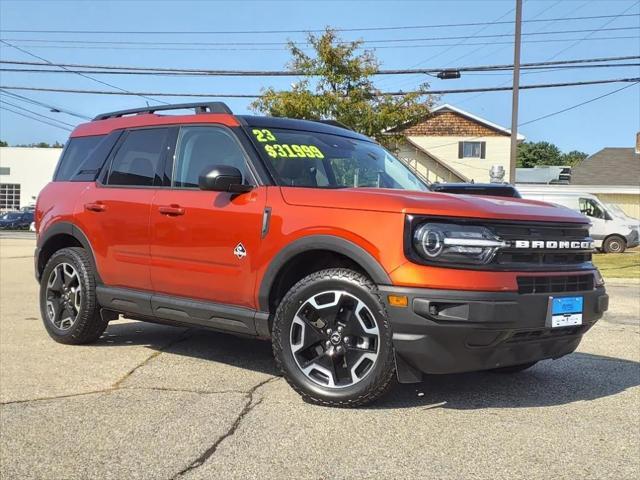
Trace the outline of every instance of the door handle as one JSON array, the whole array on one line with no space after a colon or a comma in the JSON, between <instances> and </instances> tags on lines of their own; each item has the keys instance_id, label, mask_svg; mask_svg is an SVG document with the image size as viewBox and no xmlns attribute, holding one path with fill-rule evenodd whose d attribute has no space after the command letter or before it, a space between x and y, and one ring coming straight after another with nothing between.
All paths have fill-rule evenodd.
<instances>
[{"instance_id":1,"label":"door handle","mask_svg":"<svg viewBox=\"0 0 640 480\"><path fill-rule=\"evenodd\" d=\"M89 211L98 212L104 212L106 209L106 205L99 201L98 202L86 203L85 205L85 209Z\"/></svg>"},{"instance_id":2,"label":"door handle","mask_svg":"<svg viewBox=\"0 0 640 480\"><path fill-rule=\"evenodd\" d=\"M185 209L176 204L171 204L173 205L166 206L162 206L158 207L158 210L161 214L171 216L177 216L184 215L185 211Z\"/></svg>"}]
</instances>

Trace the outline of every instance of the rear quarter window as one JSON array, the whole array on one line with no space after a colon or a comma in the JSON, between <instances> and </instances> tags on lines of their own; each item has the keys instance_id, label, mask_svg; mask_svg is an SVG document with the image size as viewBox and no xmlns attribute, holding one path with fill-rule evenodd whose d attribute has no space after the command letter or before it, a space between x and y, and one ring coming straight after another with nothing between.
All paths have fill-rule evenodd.
<instances>
[{"instance_id":1,"label":"rear quarter window","mask_svg":"<svg viewBox=\"0 0 640 480\"><path fill-rule=\"evenodd\" d=\"M100 165L93 165L96 161L92 155L106 135L97 135L99 136L76 137L69 140L63 152L54 176L54 181L70 181L81 171L100 169Z\"/></svg>"}]
</instances>

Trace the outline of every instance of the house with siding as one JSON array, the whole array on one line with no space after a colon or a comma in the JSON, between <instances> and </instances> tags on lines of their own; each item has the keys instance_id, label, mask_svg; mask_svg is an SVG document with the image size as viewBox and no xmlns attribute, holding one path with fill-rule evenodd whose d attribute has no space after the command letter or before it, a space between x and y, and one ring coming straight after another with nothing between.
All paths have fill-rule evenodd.
<instances>
[{"instance_id":1,"label":"house with siding","mask_svg":"<svg viewBox=\"0 0 640 480\"><path fill-rule=\"evenodd\" d=\"M628 215L635 218L640 218L640 133L637 133L635 147L607 147L588 157L571 169L570 184L559 185L548 182L525 182L526 178L517 171L518 181L517 187L541 193L550 192L556 193L563 192L589 193L596 195L602 202L617 205ZM525 169L531 171L535 169Z\"/></svg>"},{"instance_id":2,"label":"house with siding","mask_svg":"<svg viewBox=\"0 0 640 480\"><path fill-rule=\"evenodd\" d=\"M501 166L505 172L504 181L509 181L510 130L478 116L448 104L444 104L433 109L428 117L393 129L391 133L403 135L397 144L397 155L431 182L468 182L473 181L477 183L490 181L490 169L495 166ZM526 138L519 134L518 141L522 141Z\"/></svg>"}]
</instances>

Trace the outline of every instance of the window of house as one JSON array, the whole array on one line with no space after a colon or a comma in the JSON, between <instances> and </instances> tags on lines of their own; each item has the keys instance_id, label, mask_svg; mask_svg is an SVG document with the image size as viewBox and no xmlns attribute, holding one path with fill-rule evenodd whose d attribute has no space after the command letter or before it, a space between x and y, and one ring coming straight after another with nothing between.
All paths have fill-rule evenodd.
<instances>
[{"instance_id":1,"label":"window of house","mask_svg":"<svg viewBox=\"0 0 640 480\"><path fill-rule=\"evenodd\" d=\"M164 157L169 129L165 128L154 128L150 129L133 130L128 133L113 159L107 182L108 185L127 186L150 186L159 185L161 180L157 172L163 170L161 163Z\"/></svg>"},{"instance_id":2,"label":"window of house","mask_svg":"<svg viewBox=\"0 0 640 480\"><path fill-rule=\"evenodd\" d=\"M207 173L215 166L225 165L234 167L241 171L246 184L249 173L244 152L231 132L223 128L202 126L193 126L189 127L181 127L176 150L173 187L197 188L199 184L199 176Z\"/></svg>"},{"instance_id":3,"label":"window of house","mask_svg":"<svg viewBox=\"0 0 640 480\"><path fill-rule=\"evenodd\" d=\"M485 158L486 154L486 142L474 141L464 141L459 143L459 158Z\"/></svg>"},{"instance_id":4,"label":"window of house","mask_svg":"<svg viewBox=\"0 0 640 480\"><path fill-rule=\"evenodd\" d=\"M0 184L0 210L18 210L20 207L20 184Z\"/></svg>"},{"instance_id":5,"label":"window of house","mask_svg":"<svg viewBox=\"0 0 640 480\"><path fill-rule=\"evenodd\" d=\"M0 175L10 175L10 171L11 171L10 167L0 167Z\"/></svg>"}]
</instances>

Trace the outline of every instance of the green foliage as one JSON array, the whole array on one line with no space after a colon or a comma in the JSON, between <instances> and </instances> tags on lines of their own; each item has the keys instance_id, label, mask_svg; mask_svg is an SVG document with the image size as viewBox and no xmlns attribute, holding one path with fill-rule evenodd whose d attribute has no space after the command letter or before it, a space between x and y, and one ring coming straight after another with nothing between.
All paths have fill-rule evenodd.
<instances>
[{"instance_id":1,"label":"green foliage","mask_svg":"<svg viewBox=\"0 0 640 480\"><path fill-rule=\"evenodd\" d=\"M551 143L542 141L544 142L524 142L518 145L517 167L531 168L537 166L566 166L564 165L574 166L588 156L585 152L573 151L566 153L562 153L560 149L555 145Z\"/></svg>"},{"instance_id":2,"label":"green foliage","mask_svg":"<svg viewBox=\"0 0 640 480\"><path fill-rule=\"evenodd\" d=\"M0 147L8 147L8 143L5 141L0 140Z\"/></svg>"},{"instance_id":3,"label":"green foliage","mask_svg":"<svg viewBox=\"0 0 640 480\"><path fill-rule=\"evenodd\" d=\"M575 166L583 160L588 157L587 153L575 150L569 152L562 155L562 160L564 165Z\"/></svg>"},{"instance_id":4,"label":"green foliage","mask_svg":"<svg viewBox=\"0 0 640 480\"><path fill-rule=\"evenodd\" d=\"M26 144L20 144L14 146L18 147L25 147L46 148L62 148L64 145L57 141L53 144L50 144L46 142L41 142ZM2 145L5 146L9 146L7 145Z\"/></svg>"},{"instance_id":5,"label":"green foliage","mask_svg":"<svg viewBox=\"0 0 640 480\"><path fill-rule=\"evenodd\" d=\"M313 55L309 55L293 42L288 43L292 58L287 67L292 71L299 71L305 74L300 80L293 84L289 91L278 91L270 87L262 91L262 96L250 105L256 111L279 117L288 117L312 120L333 119L365 135L375 138L382 143L392 144L395 139L393 135L382 134L388 129L425 117L429 112L434 99L424 93L428 87L426 83L420 86L417 92L401 96L380 95L371 78L380 65L371 50L357 53L362 41L343 42L332 29L328 29L321 35L308 34L308 40L314 51Z\"/></svg>"}]
</instances>

